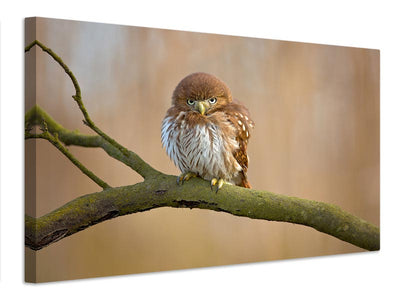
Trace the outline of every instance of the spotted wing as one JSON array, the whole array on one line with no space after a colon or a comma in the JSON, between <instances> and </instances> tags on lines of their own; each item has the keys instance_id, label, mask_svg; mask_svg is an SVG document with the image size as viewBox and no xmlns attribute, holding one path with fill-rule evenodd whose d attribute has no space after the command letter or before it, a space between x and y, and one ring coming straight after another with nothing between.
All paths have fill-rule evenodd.
<instances>
[{"instance_id":1,"label":"spotted wing","mask_svg":"<svg viewBox=\"0 0 400 300\"><path fill-rule=\"evenodd\" d=\"M251 188L251 186L247 179L247 172L249 160L247 153L247 147L248 141L250 137L250 130L254 127L254 123L251 119L248 111L246 107L237 100L235 100L227 106L226 112L228 116L229 121L233 124L237 131L236 139L239 145L239 147L233 154L238 163L242 167L241 176L242 181L241 181L240 185L247 188Z\"/></svg>"}]
</instances>

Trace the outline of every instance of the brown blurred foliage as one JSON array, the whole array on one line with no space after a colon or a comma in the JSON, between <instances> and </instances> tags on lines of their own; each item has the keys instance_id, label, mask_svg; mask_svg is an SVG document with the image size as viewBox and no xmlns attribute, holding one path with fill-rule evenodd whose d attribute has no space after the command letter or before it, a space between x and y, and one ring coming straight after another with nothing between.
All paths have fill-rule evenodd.
<instances>
[{"instance_id":1,"label":"brown blurred foliage","mask_svg":"<svg viewBox=\"0 0 400 300\"><path fill-rule=\"evenodd\" d=\"M39 18L32 22L26 33L27 43L37 39L55 51L73 71L81 86L84 102L93 121L104 131L160 171L171 174L179 173L162 148L160 140L160 124L170 104L172 91L181 78L190 73L200 71L212 73L227 83L234 96L246 104L256 124L249 146L249 178L254 188L336 204L353 214L379 226L379 131L379 50L374 50L154 29ZM253 262L363 251L356 247L304 226L248 219L205 210L161 208L103 222L36 252L26 249L26 266L36 265L36 275L28 270L27 277L36 276L37 281L47 281ZM100 191L98 187L47 142L28 140L26 144L26 169L27 213L33 216L41 216L84 194ZM78 129L83 133L93 133L81 123L83 118L71 96L74 92L72 83L58 65L37 47L26 54L26 62L33 71L26 74L27 84L26 96L28 105L36 102L56 120L68 129ZM130 185L140 181L140 177L122 164L109 157L101 149L87 149L71 146L71 152L90 169L112 186Z\"/></svg>"}]
</instances>

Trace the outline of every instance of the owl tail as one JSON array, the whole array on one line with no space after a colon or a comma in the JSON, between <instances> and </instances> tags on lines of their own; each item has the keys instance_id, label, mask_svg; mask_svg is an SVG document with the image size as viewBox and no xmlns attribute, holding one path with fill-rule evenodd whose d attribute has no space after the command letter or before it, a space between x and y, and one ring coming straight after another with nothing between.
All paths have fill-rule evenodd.
<instances>
[{"instance_id":1,"label":"owl tail","mask_svg":"<svg viewBox=\"0 0 400 300\"><path fill-rule=\"evenodd\" d=\"M248 180L246 179L244 179L240 184L240 186L247 188L249 188L250 190L251 186Z\"/></svg>"},{"instance_id":2,"label":"owl tail","mask_svg":"<svg viewBox=\"0 0 400 300\"><path fill-rule=\"evenodd\" d=\"M238 185L245 188L252 188L248 180L247 179L246 173L245 175L242 171L242 179L241 181Z\"/></svg>"}]
</instances>

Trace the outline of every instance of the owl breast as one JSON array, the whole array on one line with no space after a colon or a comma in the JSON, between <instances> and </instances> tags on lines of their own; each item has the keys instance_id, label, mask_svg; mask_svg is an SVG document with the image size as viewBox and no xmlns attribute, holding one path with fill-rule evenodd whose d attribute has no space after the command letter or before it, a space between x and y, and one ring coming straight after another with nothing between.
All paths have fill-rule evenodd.
<instances>
[{"instance_id":1,"label":"owl breast","mask_svg":"<svg viewBox=\"0 0 400 300\"><path fill-rule=\"evenodd\" d=\"M199 122L191 122L187 112L180 112L177 117L167 115L162 124L162 143L170 157L183 173L188 172L194 172L206 180L210 180L213 178L221 178L229 182L237 183L238 172L242 170L241 166L237 162L233 155L233 153L239 146L235 138L235 129L232 124L223 118L223 116L210 118L199 117L204 118Z\"/></svg>"}]
</instances>

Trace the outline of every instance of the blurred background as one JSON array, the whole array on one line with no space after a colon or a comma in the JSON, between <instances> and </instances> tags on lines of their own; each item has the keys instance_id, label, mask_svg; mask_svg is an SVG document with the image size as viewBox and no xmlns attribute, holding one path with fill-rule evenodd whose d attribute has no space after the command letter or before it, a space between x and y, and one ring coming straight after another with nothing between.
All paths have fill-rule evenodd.
<instances>
[{"instance_id":1,"label":"blurred background","mask_svg":"<svg viewBox=\"0 0 400 300\"><path fill-rule=\"evenodd\" d=\"M185 75L200 71L214 74L228 84L233 95L247 106L256 125L248 148L250 159L248 176L253 188L335 204L349 212L379 226L379 50L374 50L155 29L38 18L30 21L26 33L26 44L37 39L57 53L74 73L80 85L84 103L92 119L103 131L140 156L155 168L165 173L178 175L179 171L169 159L161 145L160 136L161 121L170 105L173 89ZM299 225L248 219L219 212L195 209L159 208L114 219L93 226L36 252L26 248L27 278L35 278L38 282L233 264L356 252L364 250L312 229ZM26 213L32 216L41 216L82 195L99 191L99 187L84 175L55 148L44 140L27 140L26 145ZM82 122L83 117L72 97L75 91L69 78L53 59L36 47L25 55L27 65L26 110L36 103L66 128L93 134ZM100 149L70 146L70 151L93 172L112 186L130 185L141 181L141 177Z\"/></svg>"}]
</instances>

